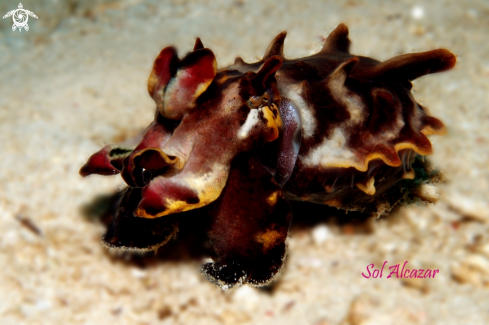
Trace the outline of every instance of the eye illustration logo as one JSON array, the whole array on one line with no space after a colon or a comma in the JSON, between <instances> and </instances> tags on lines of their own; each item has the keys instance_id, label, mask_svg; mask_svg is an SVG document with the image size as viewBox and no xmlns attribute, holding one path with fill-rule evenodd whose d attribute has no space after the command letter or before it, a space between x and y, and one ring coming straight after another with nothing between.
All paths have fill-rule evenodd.
<instances>
[{"instance_id":1,"label":"eye illustration logo","mask_svg":"<svg viewBox=\"0 0 489 325\"><path fill-rule=\"evenodd\" d=\"M23 9L23 5L19 3L18 8L19 9L13 10L4 15L3 18L4 19L11 16L13 17L13 23L12 30L14 31L18 28L20 33L23 27L27 32L29 29L29 27L27 23L28 21L28 16L30 16L37 19L38 18L33 12Z\"/></svg>"}]
</instances>

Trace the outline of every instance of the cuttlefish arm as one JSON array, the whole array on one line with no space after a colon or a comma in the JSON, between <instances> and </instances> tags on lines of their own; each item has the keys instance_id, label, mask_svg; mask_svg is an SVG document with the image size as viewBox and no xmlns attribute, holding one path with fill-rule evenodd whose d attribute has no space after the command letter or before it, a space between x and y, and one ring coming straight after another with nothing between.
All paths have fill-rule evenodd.
<instances>
[{"instance_id":1,"label":"cuttlefish arm","mask_svg":"<svg viewBox=\"0 0 489 325\"><path fill-rule=\"evenodd\" d=\"M134 215L134 212L141 199L141 195L142 189L128 187L120 193L120 197L116 204L116 210L113 218L102 238L102 243L110 249L140 253L144 253L150 251L157 251L159 247L165 245L178 231L178 222L171 218L164 218L150 219L140 218Z\"/></svg>"},{"instance_id":2,"label":"cuttlefish arm","mask_svg":"<svg viewBox=\"0 0 489 325\"><path fill-rule=\"evenodd\" d=\"M273 178L262 165L256 156L238 158L233 164L227 184L218 200L212 204L210 211L211 217L211 225L209 229L209 238L215 250L217 257L215 261L203 265L202 270L205 276L211 281L225 289L245 283L258 287L269 284L279 273L283 265L286 254L286 240L290 223L290 207L288 203L282 196L281 189Z\"/></svg>"},{"instance_id":3,"label":"cuttlefish arm","mask_svg":"<svg viewBox=\"0 0 489 325\"><path fill-rule=\"evenodd\" d=\"M176 122L166 119L158 114L153 122L145 131L143 135L129 140L120 144L111 144L107 145L89 157L88 161L81 168L79 172L81 176L85 177L94 174L109 176L118 174L122 172L123 176L130 174L132 170L125 165L132 167L131 163L135 154L147 148L159 148L165 144L170 138L173 131L176 126ZM129 185L134 185L132 180L128 176L124 177L129 180ZM138 145L133 146L134 142Z\"/></svg>"}]
</instances>

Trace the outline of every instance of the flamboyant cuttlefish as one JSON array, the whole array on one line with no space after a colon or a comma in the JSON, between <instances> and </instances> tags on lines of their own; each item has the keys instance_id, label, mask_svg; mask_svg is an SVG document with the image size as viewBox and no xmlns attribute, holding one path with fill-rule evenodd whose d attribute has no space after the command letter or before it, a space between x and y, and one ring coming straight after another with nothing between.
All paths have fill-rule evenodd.
<instances>
[{"instance_id":1,"label":"flamboyant cuttlefish","mask_svg":"<svg viewBox=\"0 0 489 325\"><path fill-rule=\"evenodd\" d=\"M416 102L411 92L411 81L421 76L450 69L455 65L456 56L444 49L398 56L383 62L349 53L348 27L341 23L329 36L319 53L307 57L290 60L283 57L283 46L286 33L281 33L273 40L262 59L255 63L246 63L238 57L232 66L218 69L214 54L198 38L193 50L180 60L174 47L164 48L155 60L148 82L148 92L156 103L155 117L137 146L108 145L90 157L80 171L82 177L92 174L111 175L120 173L128 186L119 200L116 215L102 241L111 248L134 251L155 250L172 238L178 229L177 213L206 206L210 220L208 235L216 254L214 262L203 264L202 271L209 280L225 288L245 283L255 286L265 285L274 279L282 267L286 253L286 242L291 218L288 200L298 200L324 204L348 210L358 210L377 214L389 212L394 203L390 201L388 193L400 180L415 178L411 165L417 155L429 155L433 150L427 135L444 133L445 128L442 122L428 114L427 110ZM139 235L131 238L131 231Z\"/></svg>"}]
</instances>

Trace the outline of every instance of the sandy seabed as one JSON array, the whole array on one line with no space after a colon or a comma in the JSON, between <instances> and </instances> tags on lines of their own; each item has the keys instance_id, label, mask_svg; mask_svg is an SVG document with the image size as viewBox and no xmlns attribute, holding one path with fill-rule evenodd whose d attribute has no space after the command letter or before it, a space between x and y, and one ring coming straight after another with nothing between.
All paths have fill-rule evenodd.
<instances>
[{"instance_id":1,"label":"sandy seabed","mask_svg":"<svg viewBox=\"0 0 489 325\"><path fill-rule=\"evenodd\" d=\"M369 1L351 0L342 2L282 1L77 1L23 1L24 7L36 13L40 19L29 19L30 31L11 32L11 21L1 21L0 37L0 324L316 324L489 324L489 137L486 130L489 126L489 3L485 1ZM445 183L436 187L439 198L437 204L419 203L363 225L337 222L320 222L308 227L292 228L286 267L279 281L265 291L245 286L225 293L199 276L200 259L160 259L143 267L112 256L99 244L104 227L83 217L79 209L97 195L110 193L123 187L121 178L79 177L78 170L88 156L102 146L136 135L152 121L154 104L146 92L146 81L154 59L161 48L174 44L182 54L190 50L197 35L216 55L220 67L230 64L238 54L247 62L260 58L273 36L286 29L285 56L292 58L308 55L320 49L322 41L341 21L350 26L351 52L384 60L401 53L446 48L457 54L458 65L449 72L424 77L414 82L414 97L447 125L448 135L434 138L433 164L444 173ZM440 270L434 279L386 279L365 279L361 274L371 262L379 269L385 260L389 266L409 261L408 268ZM0 8L4 13L17 7L17 1L1 1Z\"/></svg>"}]
</instances>

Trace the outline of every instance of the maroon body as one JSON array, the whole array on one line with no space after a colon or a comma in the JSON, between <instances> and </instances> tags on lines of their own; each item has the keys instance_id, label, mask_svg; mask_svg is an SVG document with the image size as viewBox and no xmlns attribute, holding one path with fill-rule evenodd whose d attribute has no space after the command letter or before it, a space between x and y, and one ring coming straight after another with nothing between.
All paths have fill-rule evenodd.
<instances>
[{"instance_id":1,"label":"maroon body","mask_svg":"<svg viewBox=\"0 0 489 325\"><path fill-rule=\"evenodd\" d=\"M177 231L178 213L206 206L211 221L208 233L216 254L216 261L203 265L203 271L207 278L224 288L244 283L261 286L271 282L281 269L286 253L286 241L290 220L288 200L308 201L350 210L358 210L378 215L389 211L393 206L393 188L403 179L412 179L416 177L411 165L416 155L428 155L433 151L427 135L444 133L444 125L415 101L411 93L411 80L426 74L447 70L455 66L455 56L447 50L440 49L422 53L402 55L383 62L349 54L348 28L341 23L330 35L321 51L309 57L291 60L285 59L283 55L285 32L278 35L270 45L261 61L249 64L238 58L233 65L218 70L214 54L197 39L194 49L180 61L173 47L164 48L155 61L148 83L148 92L157 105L154 121L146 131L141 142L135 148L115 145L108 145L92 156L80 171L82 176L93 174L112 175L120 172L129 187L120 199L118 211L104 239L106 245L113 248L137 251L154 250L167 242ZM138 232L138 236L131 236L131 231Z\"/></svg>"}]
</instances>

